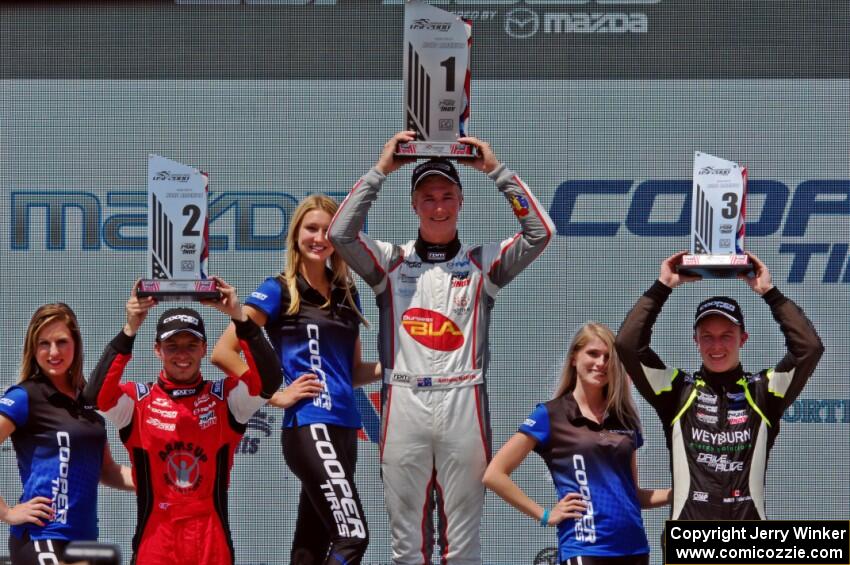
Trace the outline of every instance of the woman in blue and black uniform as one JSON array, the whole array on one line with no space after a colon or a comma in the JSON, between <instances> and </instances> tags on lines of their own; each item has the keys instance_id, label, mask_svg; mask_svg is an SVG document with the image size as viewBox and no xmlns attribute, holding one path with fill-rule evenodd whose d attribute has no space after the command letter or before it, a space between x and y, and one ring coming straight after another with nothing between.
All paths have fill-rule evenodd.
<instances>
[{"instance_id":1,"label":"woman in blue and black uniform","mask_svg":"<svg viewBox=\"0 0 850 565\"><path fill-rule=\"evenodd\" d=\"M286 265L282 274L266 279L245 302L246 314L265 329L281 359L286 386L272 397L268 404L285 409L282 438L284 457L292 472L303 482L290 562L294 564L359 564L368 544L368 531L365 517L353 479L357 455L357 432L361 426L360 416L355 405L354 388L381 378L379 364L362 362L358 327L366 321L361 314L358 295L348 268L327 239L327 230L338 205L326 196L312 195L301 202L292 215L287 237ZM235 334L231 325L220 338L213 351L212 362L226 371L239 375L247 368L240 356ZM337 476L340 470L344 471L344 479Z\"/></svg>"},{"instance_id":2,"label":"woman in blue and black uniform","mask_svg":"<svg viewBox=\"0 0 850 565\"><path fill-rule=\"evenodd\" d=\"M578 331L571 342L554 400L539 405L494 457L484 476L484 484L509 503L544 526L557 526L560 563L572 565L647 565L649 550L640 510L670 504L670 489L642 489L638 487L636 451L643 443L639 417L630 396L627 376L614 348L614 337L610 329L600 323L589 322ZM552 509L546 509L529 498L510 478L511 472L521 464L533 449L543 458L550 472L558 492L559 501Z\"/></svg>"},{"instance_id":3,"label":"woman in blue and black uniform","mask_svg":"<svg viewBox=\"0 0 850 565\"><path fill-rule=\"evenodd\" d=\"M0 497L0 520L11 525L9 543L11 561L17 565L57 563L63 558L65 548L71 540L97 540L97 482L120 489L134 490L130 468L118 465L112 458L107 441L104 420L93 407L84 405L80 396L84 383L82 374L83 354L81 334L75 314L66 304L44 304L34 313L27 329L18 384L9 388L0 400L0 444L11 436L24 489L19 503L11 507Z\"/></svg>"}]
</instances>

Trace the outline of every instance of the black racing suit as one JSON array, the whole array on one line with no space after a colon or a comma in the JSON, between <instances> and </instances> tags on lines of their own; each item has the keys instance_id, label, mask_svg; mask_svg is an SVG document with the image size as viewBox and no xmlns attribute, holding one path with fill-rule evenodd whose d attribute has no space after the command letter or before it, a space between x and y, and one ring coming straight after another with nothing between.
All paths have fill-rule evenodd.
<instances>
[{"instance_id":1,"label":"black racing suit","mask_svg":"<svg viewBox=\"0 0 850 565\"><path fill-rule=\"evenodd\" d=\"M744 372L741 366L724 373L710 373L703 367L693 373L667 367L650 347L652 328L671 289L657 280L637 302L623 323L616 340L616 349L640 394L652 405L662 421L670 454L673 479L672 519L702 520L709 519L765 519L764 488L768 455L778 433L781 415L799 394L815 368L823 352L823 346L815 330L800 308L774 287L763 296L785 337L787 353L774 367L755 373Z\"/></svg>"}]
</instances>

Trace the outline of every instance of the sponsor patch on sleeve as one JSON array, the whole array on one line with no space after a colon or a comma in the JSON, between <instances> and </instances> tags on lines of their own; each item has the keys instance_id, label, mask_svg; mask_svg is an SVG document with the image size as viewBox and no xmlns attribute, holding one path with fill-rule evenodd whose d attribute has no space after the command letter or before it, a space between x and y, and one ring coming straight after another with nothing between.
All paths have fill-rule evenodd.
<instances>
[{"instance_id":1,"label":"sponsor patch on sleeve","mask_svg":"<svg viewBox=\"0 0 850 565\"><path fill-rule=\"evenodd\" d=\"M524 197L520 195L511 195L510 199L513 211L516 217L526 217L529 213L529 205L528 200Z\"/></svg>"}]
</instances>

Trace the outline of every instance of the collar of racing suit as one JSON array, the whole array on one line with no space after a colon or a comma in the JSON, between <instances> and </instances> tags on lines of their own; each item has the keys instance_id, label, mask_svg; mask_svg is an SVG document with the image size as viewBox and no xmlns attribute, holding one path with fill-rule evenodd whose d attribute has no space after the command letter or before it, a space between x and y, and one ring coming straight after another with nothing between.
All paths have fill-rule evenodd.
<instances>
[{"instance_id":1,"label":"collar of racing suit","mask_svg":"<svg viewBox=\"0 0 850 565\"><path fill-rule=\"evenodd\" d=\"M157 383L171 398L193 396L199 394L204 384L200 371L196 380L189 383L175 383L169 380L164 371L162 371L157 379Z\"/></svg>"},{"instance_id":2,"label":"collar of racing suit","mask_svg":"<svg viewBox=\"0 0 850 565\"><path fill-rule=\"evenodd\" d=\"M734 368L724 372L712 372L706 369L704 365L700 368L698 377L700 376L713 388L719 387L723 388L727 388L737 383L737 382L744 374L744 372L741 364L739 364Z\"/></svg>"},{"instance_id":3,"label":"collar of racing suit","mask_svg":"<svg viewBox=\"0 0 850 565\"><path fill-rule=\"evenodd\" d=\"M436 244L425 241L419 233L414 246L418 256L423 262L434 263L448 261L455 257L460 250L461 244L456 233L454 239L446 244Z\"/></svg>"}]
</instances>

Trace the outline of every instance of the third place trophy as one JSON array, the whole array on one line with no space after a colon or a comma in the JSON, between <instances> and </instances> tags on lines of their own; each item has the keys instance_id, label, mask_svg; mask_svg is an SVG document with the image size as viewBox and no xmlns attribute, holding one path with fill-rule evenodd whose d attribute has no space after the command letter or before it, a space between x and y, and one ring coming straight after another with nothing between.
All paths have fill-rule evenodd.
<instances>
[{"instance_id":1,"label":"third place trophy","mask_svg":"<svg viewBox=\"0 0 850 565\"><path fill-rule=\"evenodd\" d=\"M695 152L693 174L691 248L689 254L684 256L677 270L686 274L697 275L707 278L722 278L733 277L742 272L749 272L753 267L744 251L747 169L734 162L700 152Z\"/></svg>"}]
</instances>

